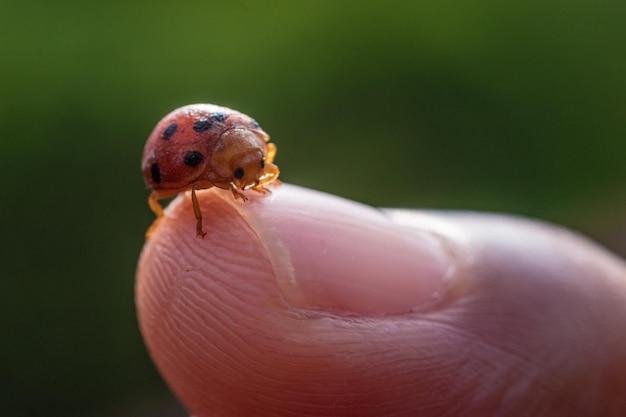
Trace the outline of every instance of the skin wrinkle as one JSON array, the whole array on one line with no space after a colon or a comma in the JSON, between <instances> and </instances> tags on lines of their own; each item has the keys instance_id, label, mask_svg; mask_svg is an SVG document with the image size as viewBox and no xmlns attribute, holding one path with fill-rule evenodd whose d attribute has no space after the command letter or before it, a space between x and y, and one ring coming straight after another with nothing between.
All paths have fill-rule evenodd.
<instances>
[{"instance_id":1,"label":"skin wrinkle","mask_svg":"<svg viewBox=\"0 0 626 417\"><path fill-rule=\"evenodd\" d=\"M201 352L203 347L211 342L211 336L217 336L226 339L225 335L231 333L225 324L226 320L215 319L212 323L214 327L208 327L202 319L202 315L184 305L184 307L177 309L181 311L177 323L178 330L188 330L180 332L190 335L185 341L186 341L189 352ZM236 350L236 344L232 344L233 348ZM190 348L193 346L198 346L198 349ZM203 360L198 354L198 359Z\"/></svg>"},{"instance_id":2,"label":"skin wrinkle","mask_svg":"<svg viewBox=\"0 0 626 417\"><path fill-rule=\"evenodd\" d=\"M188 308L186 308L184 316L190 317L189 323L195 323L200 329L196 331L199 339L205 341L199 346L205 346L210 343L210 339L205 335L211 331L217 333L222 339L230 341L229 345L233 351L227 353L230 356L245 356L247 351L256 348L239 335L255 330L250 328L244 327L238 324L237 315L239 314L237 310L233 308L229 308L229 304L223 300L218 301L220 304L224 305L223 309L215 310L211 310L212 319L210 322L203 317L207 316L201 307L204 305L211 305L210 300L208 295L203 297L207 289L195 290L188 288L183 291L183 295L188 298L190 302Z\"/></svg>"},{"instance_id":3,"label":"skin wrinkle","mask_svg":"<svg viewBox=\"0 0 626 417\"><path fill-rule=\"evenodd\" d=\"M474 359L479 360L484 357L490 357L494 363L500 363L507 367L505 370L508 373L495 379L494 384L481 384L480 389L473 394L477 397L481 391L486 393L492 400L499 397L493 392L489 394L488 387L492 386L499 387L507 387L507 391L501 394L507 394L510 398L514 398L515 387L519 384L516 380L514 385L498 383L499 378L506 380L510 378L504 375L509 375L517 369L523 368L523 371L519 372L524 378L520 380L522 384L531 379L530 375L534 375L533 380L532 389L536 391L542 391L547 398L555 396L552 394L555 390L550 386L550 381L554 381L556 375L560 375L562 369L554 357L548 357L546 361L540 361L525 354L523 349L511 349L504 346L481 342L486 335L478 333L478 337L472 333L476 330L475 327L463 327L462 330L458 326L451 326L454 332L462 331L467 341L471 341L473 345L481 346L479 349L471 349L470 352L477 351L481 352L481 356ZM495 356L487 353L491 351L503 353L509 358L504 360L496 359L500 356ZM511 399L503 399L502 401L510 403ZM474 324L481 320L473 320Z\"/></svg>"},{"instance_id":4,"label":"skin wrinkle","mask_svg":"<svg viewBox=\"0 0 626 417\"><path fill-rule=\"evenodd\" d=\"M166 298L168 301L165 311L168 311L171 300L170 297L174 297L177 293L177 289L184 284L184 277L181 279L177 278L182 276L180 264L176 259L185 259L185 255L190 248L185 242L173 236L164 241L162 245L152 245L150 249L156 252L151 256L155 261L156 265L152 265L152 270L155 271L154 275L162 277L162 279L157 279L152 281L158 286L160 292L164 294L167 293ZM172 240L182 241L181 245L171 245ZM170 250L172 246L175 246L175 251Z\"/></svg>"}]
</instances>

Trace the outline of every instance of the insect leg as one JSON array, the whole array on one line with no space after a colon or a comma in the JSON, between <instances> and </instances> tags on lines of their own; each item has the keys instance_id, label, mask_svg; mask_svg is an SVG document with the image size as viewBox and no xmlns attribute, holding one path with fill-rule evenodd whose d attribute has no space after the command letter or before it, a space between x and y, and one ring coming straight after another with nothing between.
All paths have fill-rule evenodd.
<instances>
[{"instance_id":1,"label":"insect leg","mask_svg":"<svg viewBox=\"0 0 626 417\"><path fill-rule=\"evenodd\" d=\"M191 195L194 213L197 220L196 229L197 235L202 238L207 234L203 230L202 215L198 200L196 194L196 188L194 185L191 190Z\"/></svg>"}]
</instances>

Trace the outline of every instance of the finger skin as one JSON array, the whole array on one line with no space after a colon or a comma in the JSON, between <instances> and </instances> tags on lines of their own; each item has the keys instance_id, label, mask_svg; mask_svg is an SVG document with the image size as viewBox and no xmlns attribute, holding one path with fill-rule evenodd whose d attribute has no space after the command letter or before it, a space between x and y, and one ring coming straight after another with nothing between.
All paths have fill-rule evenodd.
<instances>
[{"instance_id":1,"label":"finger skin","mask_svg":"<svg viewBox=\"0 0 626 417\"><path fill-rule=\"evenodd\" d=\"M274 188L271 197L255 197L244 205L213 189L198 194L208 234L203 240L196 237L194 216L189 196L181 196L170 204L163 219L142 252L137 273L136 300L141 330L153 360L169 385L190 412L197 416L626 416L626 268L621 260L579 236L553 226L526 220L490 215L388 211L390 226L409 234L429 232L444 240L451 253L451 274L438 301L427 308L389 312L386 304L380 304L381 312L360 310L358 304L348 304L356 311L302 307L286 294L277 278L275 246L271 244L275 224L300 230L306 236L308 217L324 217L319 208L308 216L309 205L298 207L299 198L306 195L333 205L343 203L335 198L284 184ZM354 230L329 226L329 234L351 234ZM325 259L319 254L310 254L314 261ZM336 276L339 283L347 278Z\"/></svg>"}]
</instances>

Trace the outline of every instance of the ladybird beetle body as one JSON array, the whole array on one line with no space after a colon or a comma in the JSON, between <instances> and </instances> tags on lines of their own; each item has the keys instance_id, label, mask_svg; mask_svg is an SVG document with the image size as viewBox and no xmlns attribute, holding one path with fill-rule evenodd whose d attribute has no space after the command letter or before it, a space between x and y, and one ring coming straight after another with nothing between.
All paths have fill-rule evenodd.
<instances>
[{"instance_id":1,"label":"ladybird beetle body","mask_svg":"<svg viewBox=\"0 0 626 417\"><path fill-rule=\"evenodd\" d=\"M148 200L150 206L157 216L157 220L163 216L163 210L158 200L175 196L179 193L190 190L197 224L196 229L199 236L205 236L202 226L202 216L195 191L215 186L230 191L236 199L248 200L242 191L249 189L264 193L269 191L264 186L275 180L279 174L279 169L273 162L277 147L269 141L269 135L263 131L255 120L235 110L209 104L195 104L179 108L166 115L157 125L147 140L142 159L142 168L145 181L152 192ZM154 224L147 234L153 230Z\"/></svg>"}]
</instances>

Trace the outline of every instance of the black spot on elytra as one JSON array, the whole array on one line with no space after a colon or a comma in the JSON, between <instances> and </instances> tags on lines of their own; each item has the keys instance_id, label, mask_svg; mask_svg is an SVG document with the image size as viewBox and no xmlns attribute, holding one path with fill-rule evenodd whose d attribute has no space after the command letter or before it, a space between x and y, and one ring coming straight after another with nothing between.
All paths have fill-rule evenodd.
<instances>
[{"instance_id":1,"label":"black spot on elytra","mask_svg":"<svg viewBox=\"0 0 626 417\"><path fill-rule=\"evenodd\" d=\"M213 112L215 113L211 113L210 117L215 121L220 122L224 122L228 117L228 115L224 113L220 112Z\"/></svg>"},{"instance_id":2,"label":"black spot on elytra","mask_svg":"<svg viewBox=\"0 0 626 417\"><path fill-rule=\"evenodd\" d=\"M210 120L204 118L197 121L193 124L193 130L200 133L204 132L210 129L212 125L212 124Z\"/></svg>"},{"instance_id":3,"label":"black spot on elytra","mask_svg":"<svg viewBox=\"0 0 626 417\"><path fill-rule=\"evenodd\" d=\"M159 184L161 181L161 174L159 166L157 163L153 163L150 170L151 172L151 176L154 183Z\"/></svg>"},{"instance_id":4,"label":"black spot on elytra","mask_svg":"<svg viewBox=\"0 0 626 417\"><path fill-rule=\"evenodd\" d=\"M255 120L253 120L255 119L251 120L250 125L254 128L260 128L260 127L259 123Z\"/></svg>"},{"instance_id":5,"label":"black spot on elytra","mask_svg":"<svg viewBox=\"0 0 626 417\"><path fill-rule=\"evenodd\" d=\"M162 139L167 140L174 134L178 127L179 126L175 123L172 123L165 129L162 135Z\"/></svg>"},{"instance_id":6,"label":"black spot on elytra","mask_svg":"<svg viewBox=\"0 0 626 417\"><path fill-rule=\"evenodd\" d=\"M203 160L204 156L201 152L197 151L190 151L185 154L184 158L184 162L186 166L194 167L198 166Z\"/></svg>"},{"instance_id":7,"label":"black spot on elytra","mask_svg":"<svg viewBox=\"0 0 626 417\"><path fill-rule=\"evenodd\" d=\"M234 177L238 179L239 179L243 178L244 174L244 169L241 167L237 167L234 172Z\"/></svg>"}]
</instances>

